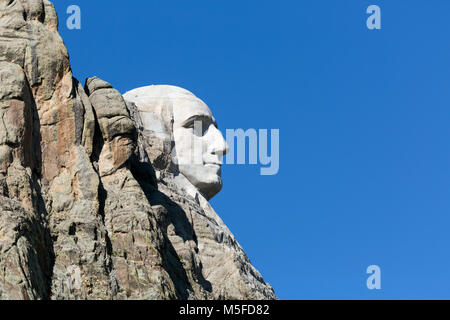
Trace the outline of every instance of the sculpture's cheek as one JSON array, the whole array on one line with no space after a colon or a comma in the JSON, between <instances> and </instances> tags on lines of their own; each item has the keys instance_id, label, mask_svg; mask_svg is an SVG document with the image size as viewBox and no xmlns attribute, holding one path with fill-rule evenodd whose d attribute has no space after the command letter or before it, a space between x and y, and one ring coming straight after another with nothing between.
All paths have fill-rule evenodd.
<instances>
[{"instance_id":1,"label":"sculpture's cheek","mask_svg":"<svg viewBox=\"0 0 450 320\"><path fill-rule=\"evenodd\" d=\"M174 128L174 138L176 154L176 159L174 159L177 164L186 166L193 165L203 165L203 158L205 147L205 140L203 137L199 137L193 134L193 130L184 128Z\"/></svg>"}]
</instances>

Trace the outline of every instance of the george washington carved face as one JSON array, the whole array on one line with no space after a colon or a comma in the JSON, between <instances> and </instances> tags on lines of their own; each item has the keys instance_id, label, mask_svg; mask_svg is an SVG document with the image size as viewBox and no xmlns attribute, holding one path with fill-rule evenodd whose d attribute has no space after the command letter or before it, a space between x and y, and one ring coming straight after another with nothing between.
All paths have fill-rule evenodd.
<instances>
[{"instance_id":1,"label":"george washington carved face","mask_svg":"<svg viewBox=\"0 0 450 320\"><path fill-rule=\"evenodd\" d=\"M132 90L124 95L125 99L136 104L143 122L144 130L164 140L170 139L172 143L171 157L179 172L209 200L221 190L222 186L221 172L222 158L228 151L228 147L222 135L217 127L216 121L207 105L189 91L178 87L170 86L150 86Z\"/></svg>"}]
</instances>

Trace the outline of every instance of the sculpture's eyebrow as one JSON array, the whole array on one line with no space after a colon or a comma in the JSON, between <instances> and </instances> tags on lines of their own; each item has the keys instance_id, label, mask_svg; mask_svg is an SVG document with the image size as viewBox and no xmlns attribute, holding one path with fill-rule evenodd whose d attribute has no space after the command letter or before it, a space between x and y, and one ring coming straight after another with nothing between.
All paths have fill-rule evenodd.
<instances>
[{"instance_id":1,"label":"sculpture's eyebrow","mask_svg":"<svg viewBox=\"0 0 450 320\"><path fill-rule=\"evenodd\" d=\"M189 117L187 120L186 120L182 122L182 126L187 126L191 124L195 121L200 121L205 120L209 121L215 125L217 128L217 123L215 119L211 116L206 114L200 114Z\"/></svg>"}]
</instances>

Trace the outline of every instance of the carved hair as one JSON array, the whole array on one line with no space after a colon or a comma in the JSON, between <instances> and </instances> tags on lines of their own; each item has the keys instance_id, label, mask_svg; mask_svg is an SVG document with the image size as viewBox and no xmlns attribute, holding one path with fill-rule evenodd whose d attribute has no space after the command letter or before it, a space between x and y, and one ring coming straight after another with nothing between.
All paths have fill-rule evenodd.
<instances>
[{"instance_id":1,"label":"carved hair","mask_svg":"<svg viewBox=\"0 0 450 320\"><path fill-rule=\"evenodd\" d=\"M155 85L132 90L123 95L126 100L132 116L139 129L139 154L142 162L149 160L152 164L155 170L178 174L178 167L176 163L176 154L173 133L173 125L174 121L173 110L174 102L180 99L186 99L199 100L196 96L187 90L179 87L166 85ZM147 125L151 122L151 126Z\"/></svg>"}]
</instances>

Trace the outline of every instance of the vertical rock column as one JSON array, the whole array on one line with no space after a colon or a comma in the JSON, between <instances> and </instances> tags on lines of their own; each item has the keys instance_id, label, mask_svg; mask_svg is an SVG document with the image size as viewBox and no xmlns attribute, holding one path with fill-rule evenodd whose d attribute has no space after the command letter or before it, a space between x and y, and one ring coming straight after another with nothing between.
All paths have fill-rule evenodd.
<instances>
[{"instance_id":1,"label":"vertical rock column","mask_svg":"<svg viewBox=\"0 0 450 320\"><path fill-rule=\"evenodd\" d=\"M26 169L33 178L34 188L37 192L39 215L43 220L38 223L42 229L48 231L49 242L36 244L36 248L44 247L49 257L49 271L41 271L49 289L44 298L65 299L108 299L114 296L115 284L108 253L106 231L99 210L98 190L99 186L99 178L90 161L93 141L93 130L95 122L91 106L81 86L73 79L67 51L57 31L58 21L53 5L48 0L1 0L0 5L0 60L15 64L23 71L27 85L19 84L19 91L29 88L32 99L31 147L32 160ZM15 188L7 187L9 197L19 200L27 212L27 207L33 207L33 197L25 195L28 189L19 187ZM9 167L4 180L8 184L11 179L17 179L20 167L14 165ZM8 147L15 150L15 142L7 141L3 150L3 163L7 164L10 158ZM11 124L5 124L5 128L0 131L9 135L14 131ZM27 152L12 159L22 159L27 166ZM18 144L30 145L28 136ZM22 216L22 212L13 210L14 214ZM12 189L17 190L17 195L12 195ZM15 109L9 108L6 114ZM11 167L16 170L13 175ZM31 204L22 204L27 201Z\"/></svg>"},{"instance_id":2,"label":"vertical rock column","mask_svg":"<svg viewBox=\"0 0 450 320\"><path fill-rule=\"evenodd\" d=\"M7 62L0 62L0 78L1 82L0 91L0 299L47 299L49 292L48 278L51 268L46 243L46 239L41 217L41 211L38 202L38 194L34 188L35 184L32 177L32 163L31 159L32 143L32 109L34 104L24 71L19 65Z\"/></svg>"},{"instance_id":3,"label":"vertical rock column","mask_svg":"<svg viewBox=\"0 0 450 320\"><path fill-rule=\"evenodd\" d=\"M94 77L86 81L86 91L94 108L99 125L94 147L94 166L98 167L101 179L102 208L106 225L111 242L113 265L118 284L117 299L149 299L154 300L178 298L171 276L165 269L166 265L162 253L164 245L164 238L160 230L154 213L141 187L129 169L129 163L136 147L136 131L122 96L108 83Z\"/></svg>"}]
</instances>

